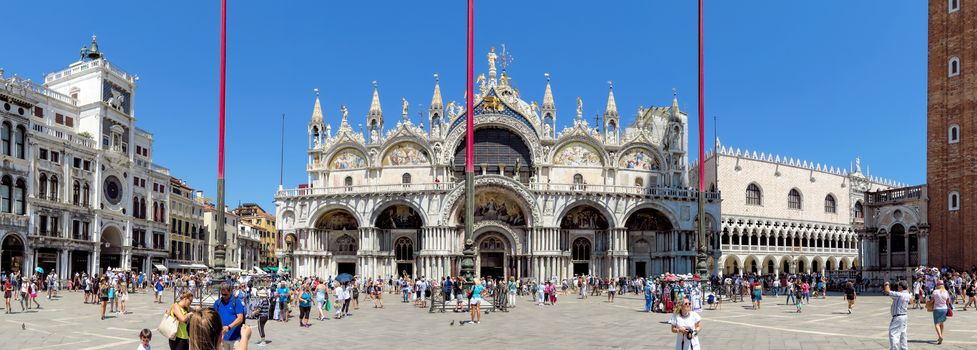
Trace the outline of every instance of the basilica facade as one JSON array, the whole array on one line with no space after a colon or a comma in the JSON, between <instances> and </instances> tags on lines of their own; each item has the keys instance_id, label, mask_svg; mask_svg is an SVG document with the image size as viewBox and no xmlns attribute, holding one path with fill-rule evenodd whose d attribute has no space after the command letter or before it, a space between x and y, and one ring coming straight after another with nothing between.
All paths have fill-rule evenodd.
<instances>
[{"instance_id":1,"label":"basilica facade","mask_svg":"<svg viewBox=\"0 0 977 350\"><path fill-rule=\"evenodd\" d=\"M707 197L704 216L710 231L718 231L719 193L691 190L688 173L688 123L675 98L670 106L640 108L631 126L621 125L611 86L600 125L591 125L583 119L581 100L570 125L557 132L557 113L548 77L541 104L524 101L504 69L497 71L494 52L489 53L488 76L480 75L474 101L475 206L473 240L476 253L476 275L524 278L590 274L602 276L645 276L667 272L686 273L694 271L698 195ZM323 121L325 113L317 95L308 127L308 183L293 189L279 189L276 195L276 227L283 235L282 249L276 252L282 265L297 275L333 276L342 273L384 277L398 275L438 277L458 274L465 241L464 218L465 111L454 101L444 105L436 80L426 128L409 120L406 101L396 124L387 128L376 84L363 132L353 131L345 106L335 108L342 120L335 130Z\"/></svg>"}]
</instances>

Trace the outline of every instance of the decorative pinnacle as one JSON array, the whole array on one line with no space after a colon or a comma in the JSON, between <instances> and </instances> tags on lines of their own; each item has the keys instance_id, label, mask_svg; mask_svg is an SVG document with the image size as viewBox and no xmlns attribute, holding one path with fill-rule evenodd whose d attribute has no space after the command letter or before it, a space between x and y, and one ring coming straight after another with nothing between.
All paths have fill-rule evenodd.
<instances>
[{"instance_id":1,"label":"decorative pinnacle","mask_svg":"<svg viewBox=\"0 0 977 350\"><path fill-rule=\"evenodd\" d=\"M672 89L673 91L673 97L677 97L677 89L673 87Z\"/></svg>"},{"instance_id":2,"label":"decorative pinnacle","mask_svg":"<svg viewBox=\"0 0 977 350\"><path fill-rule=\"evenodd\" d=\"M544 77L546 78L547 82L550 82L550 75L547 71L545 74L544 72Z\"/></svg>"},{"instance_id":3,"label":"decorative pinnacle","mask_svg":"<svg viewBox=\"0 0 977 350\"><path fill-rule=\"evenodd\" d=\"M608 82L610 89L613 89L613 84L611 80L608 80Z\"/></svg>"},{"instance_id":4,"label":"decorative pinnacle","mask_svg":"<svg viewBox=\"0 0 977 350\"><path fill-rule=\"evenodd\" d=\"M314 92L317 98L318 96L319 98L319 90L318 88L314 88Z\"/></svg>"},{"instance_id":5,"label":"decorative pinnacle","mask_svg":"<svg viewBox=\"0 0 977 350\"><path fill-rule=\"evenodd\" d=\"M436 81L436 84L439 80L439 75L438 73L434 73L434 77Z\"/></svg>"},{"instance_id":6,"label":"decorative pinnacle","mask_svg":"<svg viewBox=\"0 0 977 350\"><path fill-rule=\"evenodd\" d=\"M373 87L376 88L378 87L378 82L375 80L373 80L372 83Z\"/></svg>"}]
</instances>

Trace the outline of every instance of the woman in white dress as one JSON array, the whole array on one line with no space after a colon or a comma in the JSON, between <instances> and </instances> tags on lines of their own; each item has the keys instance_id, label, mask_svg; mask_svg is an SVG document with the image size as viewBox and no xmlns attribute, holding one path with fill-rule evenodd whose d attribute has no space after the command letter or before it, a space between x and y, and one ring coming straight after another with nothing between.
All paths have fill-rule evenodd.
<instances>
[{"instance_id":1,"label":"woman in white dress","mask_svg":"<svg viewBox=\"0 0 977 350\"><path fill-rule=\"evenodd\" d=\"M677 333L675 350L700 350L698 336L701 329L701 315L691 310L691 300L682 298L679 312L674 314L669 321L672 333Z\"/></svg>"}]
</instances>

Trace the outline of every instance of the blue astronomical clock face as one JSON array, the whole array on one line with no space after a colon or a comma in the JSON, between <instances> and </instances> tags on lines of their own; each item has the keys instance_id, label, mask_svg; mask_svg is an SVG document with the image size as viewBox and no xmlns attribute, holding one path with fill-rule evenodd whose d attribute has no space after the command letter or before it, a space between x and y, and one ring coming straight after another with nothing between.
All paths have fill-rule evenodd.
<instances>
[{"instance_id":1,"label":"blue astronomical clock face","mask_svg":"<svg viewBox=\"0 0 977 350\"><path fill-rule=\"evenodd\" d=\"M116 176L112 175L107 177L104 182L103 185L105 197L108 202L114 205L116 205L120 203L122 199L122 195L123 191L122 185L120 181Z\"/></svg>"}]
</instances>

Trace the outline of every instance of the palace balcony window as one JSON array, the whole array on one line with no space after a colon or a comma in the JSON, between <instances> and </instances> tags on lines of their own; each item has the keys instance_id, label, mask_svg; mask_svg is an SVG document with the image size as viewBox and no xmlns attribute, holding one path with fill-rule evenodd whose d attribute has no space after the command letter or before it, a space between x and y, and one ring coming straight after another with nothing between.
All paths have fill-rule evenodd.
<instances>
[{"instance_id":1,"label":"palace balcony window","mask_svg":"<svg viewBox=\"0 0 977 350\"><path fill-rule=\"evenodd\" d=\"M762 205L762 199L761 195L762 195L760 188L755 184L750 183L746 190L746 205L753 205L758 206Z\"/></svg>"},{"instance_id":2,"label":"palace balcony window","mask_svg":"<svg viewBox=\"0 0 977 350\"><path fill-rule=\"evenodd\" d=\"M960 142L960 129L959 125L955 124L951 124L948 130L948 139L950 144L955 144Z\"/></svg>"},{"instance_id":3,"label":"palace balcony window","mask_svg":"<svg viewBox=\"0 0 977 350\"><path fill-rule=\"evenodd\" d=\"M834 196L830 195L830 194L826 196L825 201L825 213L836 213L836 201L834 197Z\"/></svg>"},{"instance_id":4,"label":"palace balcony window","mask_svg":"<svg viewBox=\"0 0 977 350\"><path fill-rule=\"evenodd\" d=\"M800 210L802 207L801 197L800 192L796 189L792 189L788 195L788 209L795 209Z\"/></svg>"},{"instance_id":5,"label":"palace balcony window","mask_svg":"<svg viewBox=\"0 0 977 350\"><path fill-rule=\"evenodd\" d=\"M960 74L961 67L960 66L961 63L959 58L955 56L951 57L948 63L948 74L951 78Z\"/></svg>"},{"instance_id":6,"label":"palace balcony window","mask_svg":"<svg viewBox=\"0 0 977 350\"><path fill-rule=\"evenodd\" d=\"M864 210L862 205L861 202L856 202L854 206L854 217L860 219L864 219Z\"/></svg>"}]
</instances>

